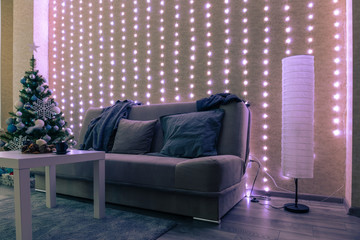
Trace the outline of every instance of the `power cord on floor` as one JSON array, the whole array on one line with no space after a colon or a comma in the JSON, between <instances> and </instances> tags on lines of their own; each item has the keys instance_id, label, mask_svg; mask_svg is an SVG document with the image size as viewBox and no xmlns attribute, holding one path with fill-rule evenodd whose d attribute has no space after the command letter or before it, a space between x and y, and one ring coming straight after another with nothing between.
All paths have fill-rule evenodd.
<instances>
[{"instance_id":1,"label":"power cord on floor","mask_svg":"<svg viewBox=\"0 0 360 240\"><path fill-rule=\"evenodd\" d=\"M250 163L254 162L255 163L258 165L258 168L252 185L249 197L251 198L251 202L259 203L260 205L269 206L275 209L281 209L285 207L281 206L283 207L277 207L270 204L264 204L259 202L259 200L268 200L266 201L272 200L269 198L271 197L258 195L259 196L252 195L253 190L258 176L259 172L262 167L262 165L261 163L256 157L252 156L251 157L256 159L249 159ZM293 193L295 192L281 187L277 185L277 184L273 177L266 171L265 172L265 173L272 181L276 187L277 188L289 193ZM343 185L335 191L333 193L321 200L319 201L321 202L325 201L331 197L339 191L345 186Z\"/></svg>"},{"instance_id":2,"label":"power cord on floor","mask_svg":"<svg viewBox=\"0 0 360 240\"><path fill-rule=\"evenodd\" d=\"M265 196L256 196L252 195L253 189L257 179L261 166L260 162L257 160L252 160L251 158L250 162L252 162L257 163L258 167L254 180L252 186L250 193L251 202L257 203L261 205L268 206L269 206L275 209L280 209L284 207L277 207L270 204L264 204L259 202L259 200L272 200L269 197Z\"/></svg>"},{"instance_id":3,"label":"power cord on floor","mask_svg":"<svg viewBox=\"0 0 360 240\"><path fill-rule=\"evenodd\" d=\"M254 160L250 160L250 164L252 162L254 162L258 164L258 168L253 182L252 187L250 192L251 202L259 202L259 200L254 196L252 194L255 183L259 173L261 166L259 162Z\"/></svg>"}]
</instances>

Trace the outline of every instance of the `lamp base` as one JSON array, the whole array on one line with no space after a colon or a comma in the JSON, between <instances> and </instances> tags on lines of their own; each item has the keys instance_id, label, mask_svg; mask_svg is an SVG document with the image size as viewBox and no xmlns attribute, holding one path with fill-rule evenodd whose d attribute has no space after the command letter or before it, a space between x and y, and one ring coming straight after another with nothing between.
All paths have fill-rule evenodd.
<instances>
[{"instance_id":1,"label":"lamp base","mask_svg":"<svg viewBox=\"0 0 360 240\"><path fill-rule=\"evenodd\" d=\"M305 213L309 212L309 207L305 205L301 204L289 203L284 205L284 209L290 212L299 213Z\"/></svg>"}]
</instances>

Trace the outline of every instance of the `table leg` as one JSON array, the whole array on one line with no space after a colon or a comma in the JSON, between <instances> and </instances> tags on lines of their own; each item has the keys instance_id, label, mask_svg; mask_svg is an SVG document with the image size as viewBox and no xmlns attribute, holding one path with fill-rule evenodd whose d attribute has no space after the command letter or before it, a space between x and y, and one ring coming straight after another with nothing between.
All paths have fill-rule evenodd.
<instances>
[{"instance_id":1,"label":"table leg","mask_svg":"<svg viewBox=\"0 0 360 240\"><path fill-rule=\"evenodd\" d=\"M55 165L45 166L45 180L46 200L46 205L48 208L52 208L56 206L56 167Z\"/></svg>"},{"instance_id":2,"label":"table leg","mask_svg":"<svg viewBox=\"0 0 360 240\"><path fill-rule=\"evenodd\" d=\"M98 219L105 217L105 160L97 160L99 161L94 161L93 169L94 173L93 174L94 178L93 185L93 191L94 197L93 195L94 203L94 218L100 218Z\"/></svg>"},{"instance_id":3,"label":"table leg","mask_svg":"<svg viewBox=\"0 0 360 240\"><path fill-rule=\"evenodd\" d=\"M15 210L16 232L16 240L32 240L32 215L31 210L30 187L30 169L14 169L14 192Z\"/></svg>"}]
</instances>

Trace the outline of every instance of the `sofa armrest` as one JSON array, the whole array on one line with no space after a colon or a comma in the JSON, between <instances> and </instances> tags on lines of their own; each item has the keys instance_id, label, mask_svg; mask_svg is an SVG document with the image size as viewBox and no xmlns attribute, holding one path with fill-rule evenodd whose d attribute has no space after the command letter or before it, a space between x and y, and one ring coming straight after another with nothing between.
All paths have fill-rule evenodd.
<instances>
[{"instance_id":1,"label":"sofa armrest","mask_svg":"<svg viewBox=\"0 0 360 240\"><path fill-rule=\"evenodd\" d=\"M193 190L205 192L219 192L237 183L239 183L243 174L244 164L244 160L237 156L231 155L218 155L216 156L210 156L191 159L177 164L175 170L175 187L179 189Z\"/></svg>"}]
</instances>

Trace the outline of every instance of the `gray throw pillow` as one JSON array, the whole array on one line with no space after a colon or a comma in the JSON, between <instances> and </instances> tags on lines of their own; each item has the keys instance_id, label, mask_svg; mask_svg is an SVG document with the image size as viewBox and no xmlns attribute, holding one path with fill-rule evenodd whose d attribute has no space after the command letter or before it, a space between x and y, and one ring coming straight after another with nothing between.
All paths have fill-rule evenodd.
<instances>
[{"instance_id":1,"label":"gray throw pillow","mask_svg":"<svg viewBox=\"0 0 360 240\"><path fill-rule=\"evenodd\" d=\"M217 143L221 128L224 111L223 109L215 109L217 110L208 111L194 112L182 114L170 115L161 117L160 119L164 135L164 145L160 152L162 154L177 157L194 158L202 156L206 156L217 155Z\"/></svg>"},{"instance_id":2,"label":"gray throw pillow","mask_svg":"<svg viewBox=\"0 0 360 240\"><path fill-rule=\"evenodd\" d=\"M115 153L134 154L142 154L146 153L150 151L152 141L154 133L155 125L157 120L142 121L123 119L121 119L119 123L118 128L116 133L113 147L111 152Z\"/></svg>"}]
</instances>

